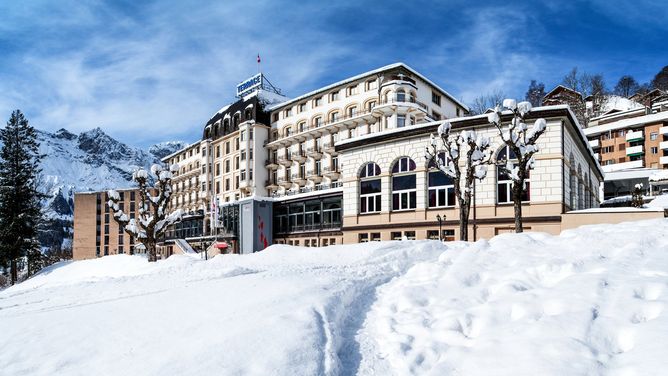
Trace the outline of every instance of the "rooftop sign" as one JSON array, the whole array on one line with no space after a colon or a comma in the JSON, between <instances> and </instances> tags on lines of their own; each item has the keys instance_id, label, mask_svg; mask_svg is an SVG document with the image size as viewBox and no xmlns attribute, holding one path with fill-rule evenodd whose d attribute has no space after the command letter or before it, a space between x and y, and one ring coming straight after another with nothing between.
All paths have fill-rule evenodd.
<instances>
[{"instance_id":1,"label":"rooftop sign","mask_svg":"<svg viewBox=\"0 0 668 376\"><path fill-rule=\"evenodd\" d=\"M237 94L236 92L237 97L241 97L246 95L250 93L255 89L262 86L264 79L262 73L258 73L258 74L244 81L237 85Z\"/></svg>"}]
</instances>

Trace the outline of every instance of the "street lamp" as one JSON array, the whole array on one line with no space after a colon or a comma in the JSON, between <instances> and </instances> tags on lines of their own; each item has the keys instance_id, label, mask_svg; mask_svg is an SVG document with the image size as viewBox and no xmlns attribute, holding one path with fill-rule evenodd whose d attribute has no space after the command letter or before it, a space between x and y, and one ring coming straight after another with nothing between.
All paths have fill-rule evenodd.
<instances>
[{"instance_id":1,"label":"street lamp","mask_svg":"<svg viewBox=\"0 0 668 376\"><path fill-rule=\"evenodd\" d=\"M446 215L444 214L442 218L439 213L438 215L437 213L436 218L439 224L439 241L443 241L442 234L442 222L446 219Z\"/></svg>"}]
</instances>

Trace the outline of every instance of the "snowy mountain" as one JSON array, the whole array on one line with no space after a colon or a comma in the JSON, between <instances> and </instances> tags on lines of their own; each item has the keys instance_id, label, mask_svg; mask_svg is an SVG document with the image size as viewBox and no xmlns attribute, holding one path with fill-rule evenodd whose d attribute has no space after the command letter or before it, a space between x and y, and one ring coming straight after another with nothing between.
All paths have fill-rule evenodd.
<instances>
[{"instance_id":1,"label":"snowy mountain","mask_svg":"<svg viewBox=\"0 0 668 376\"><path fill-rule=\"evenodd\" d=\"M49 197L45 202L48 231L44 232L42 243L46 246L57 245L71 232L73 211L73 198L75 192L132 187L132 171L140 167L149 168L151 164L159 162L161 158L188 144L180 141L165 142L151 146L148 151L132 147L113 138L98 128L77 135L62 128L54 133L38 131L38 141L40 145L40 151L44 156L42 163L42 189Z\"/></svg>"}]
</instances>

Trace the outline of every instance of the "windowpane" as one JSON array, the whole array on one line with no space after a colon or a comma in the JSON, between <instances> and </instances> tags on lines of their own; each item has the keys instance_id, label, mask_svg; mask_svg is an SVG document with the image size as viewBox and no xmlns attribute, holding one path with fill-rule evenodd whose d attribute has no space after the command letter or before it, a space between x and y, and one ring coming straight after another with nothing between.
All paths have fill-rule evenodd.
<instances>
[{"instance_id":1,"label":"windowpane","mask_svg":"<svg viewBox=\"0 0 668 376\"><path fill-rule=\"evenodd\" d=\"M375 193L380 193L381 191L381 180L379 179L375 179L373 180L363 181L360 183L361 187L361 193L362 195Z\"/></svg>"},{"instance_id":2,"label":"windowpane","mask_svg":"<svg viewBox=\"0 0 668 376\"><path fill-rule=\"evenodd\" d=\"M416 188L416 175L407 175L405 176L397 176L393 177L393 186L392 186L394 191L412 189Z\"/></svg>"}]
</instances>

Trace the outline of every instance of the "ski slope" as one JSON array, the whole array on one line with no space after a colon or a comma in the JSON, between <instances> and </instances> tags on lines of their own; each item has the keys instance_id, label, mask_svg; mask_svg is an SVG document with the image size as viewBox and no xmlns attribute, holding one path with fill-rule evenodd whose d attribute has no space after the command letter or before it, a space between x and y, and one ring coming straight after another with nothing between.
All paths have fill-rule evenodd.
<instances>
[{"instance_id":1,"label":"ski slope","mask_svg":"<svg viewBox=\"0 0 668 376\"><path fill-rule=\"evenodd\" d=\"M509 234L474 243L423 241L387 242L313 248L274 246L261 253L246 256L224 255L205 261L186 256L176 256L150 265L140 256L120 255L56 265L23 283L0 292L0 374L15 375L351 375L526 375L661 375L668 369L668 317L665 311L668 298L668 220L654 220L623 224L589 226L554 236L539 233Z\"/></svg>"}]
</instances>

